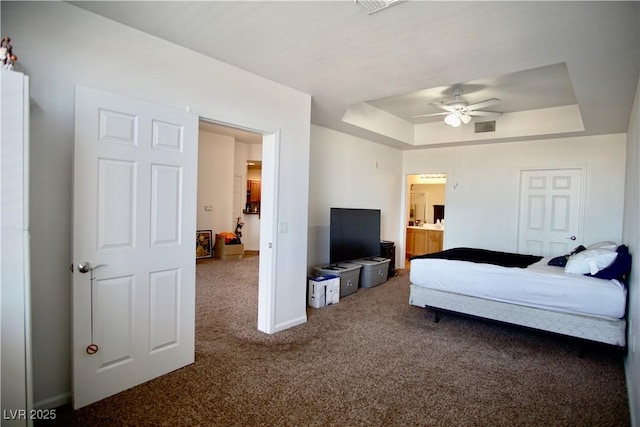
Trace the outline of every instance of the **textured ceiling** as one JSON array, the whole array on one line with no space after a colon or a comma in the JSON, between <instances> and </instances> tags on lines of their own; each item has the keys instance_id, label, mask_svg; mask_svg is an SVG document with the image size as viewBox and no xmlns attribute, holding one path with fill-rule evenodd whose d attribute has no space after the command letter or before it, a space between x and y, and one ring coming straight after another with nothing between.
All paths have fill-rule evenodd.
<instances>
[{"instance_id":1,"label":"textured ceiling","mask_svg":"<svg viewBox=\"0 0 640 427\"><path fill-rule=\"evenodd\" d=\"M93 1L72 3L80 7L293 88L312 95L312 123L401 148L414 148L411 142L361 123L357 126L343 121L343 116L352 106L361 104L393 115L401 126L420 126L421 122L407 118L432 111L428 103L448 99L453 85L462 85L469 103L496 96L502 102L494 108L507 112L549 109L555 106L575 104L585 129L558 132L544 136L590 135L626 132L640 70L640 2L564 2L406 1L370 16L353 1L288 1L110 2ZM519 140L530 135L513 132L501 140Z\"/></svg>"}]
</instances>

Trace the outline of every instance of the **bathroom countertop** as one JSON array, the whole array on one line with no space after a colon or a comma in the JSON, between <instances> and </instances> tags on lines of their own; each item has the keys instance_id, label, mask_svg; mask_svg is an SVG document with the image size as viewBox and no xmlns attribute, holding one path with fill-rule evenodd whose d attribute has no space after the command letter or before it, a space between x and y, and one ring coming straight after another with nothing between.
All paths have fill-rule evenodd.
<instances>
[{"instance_id":1,"label":"bathroom countertop","mask_svg":"<svg viewBox=\"0 0 640 427\"><path fill-rule=\"evenodd\" d=\"M407 226L407 228L419 230L429 230L440 231L444 231L444 227L443 225L431 224L424 224L420 226Z\"/></svg>"}]
</instances>

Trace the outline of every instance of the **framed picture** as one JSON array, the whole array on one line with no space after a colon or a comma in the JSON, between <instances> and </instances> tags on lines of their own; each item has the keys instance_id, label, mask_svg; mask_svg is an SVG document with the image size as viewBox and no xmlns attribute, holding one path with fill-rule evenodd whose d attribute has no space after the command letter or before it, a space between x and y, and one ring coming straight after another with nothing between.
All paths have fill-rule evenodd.
<instances>
[{"instance_id":1,"label":"framed picture","mask_svg":"<svg viewBox=\"0 0 640 427\"><path fill-rule=\"evenodd\" d=\"M212 245L213 247L212 238L212 230L197 230L196 235L196 258L208 258L212 257Z\"/></svg>"}]
</instances>

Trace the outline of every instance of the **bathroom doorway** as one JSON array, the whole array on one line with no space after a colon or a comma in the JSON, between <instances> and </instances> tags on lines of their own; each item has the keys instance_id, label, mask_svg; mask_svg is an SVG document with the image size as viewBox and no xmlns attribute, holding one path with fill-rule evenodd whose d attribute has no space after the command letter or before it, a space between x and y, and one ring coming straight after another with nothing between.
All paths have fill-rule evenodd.
<instances>
[{"instance_id":1,"label":"bathroom doorway","mask_svg":"<svg viewBox=\"0 0 640 427\"><path fill-rule=\"evenodd\" d=\"M405 241L405 261L413 256L441 251L443 246L446 217L446 173L425 173L407 175L406 190L407 196L405 210L406 214L405 223L406 236Z\"/></svg>"}]
</instances>

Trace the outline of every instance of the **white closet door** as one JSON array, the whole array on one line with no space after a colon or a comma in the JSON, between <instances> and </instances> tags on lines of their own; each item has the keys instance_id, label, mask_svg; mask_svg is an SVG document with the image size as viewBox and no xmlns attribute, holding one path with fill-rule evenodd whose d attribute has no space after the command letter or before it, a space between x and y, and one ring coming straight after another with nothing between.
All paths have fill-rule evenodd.
<instances>
[{"instance_id":1,"label":"white closet door","mask_svg":"<svg viewBox=\"0 0 640 427\"><path fill-rule=\"evenodd\" d=\"M582 242L583 206L583 170L579 168L548 170L525 170L521 172L518 252L546 256L558 256L566 253Z\"/></svg>"}]
</instances>

